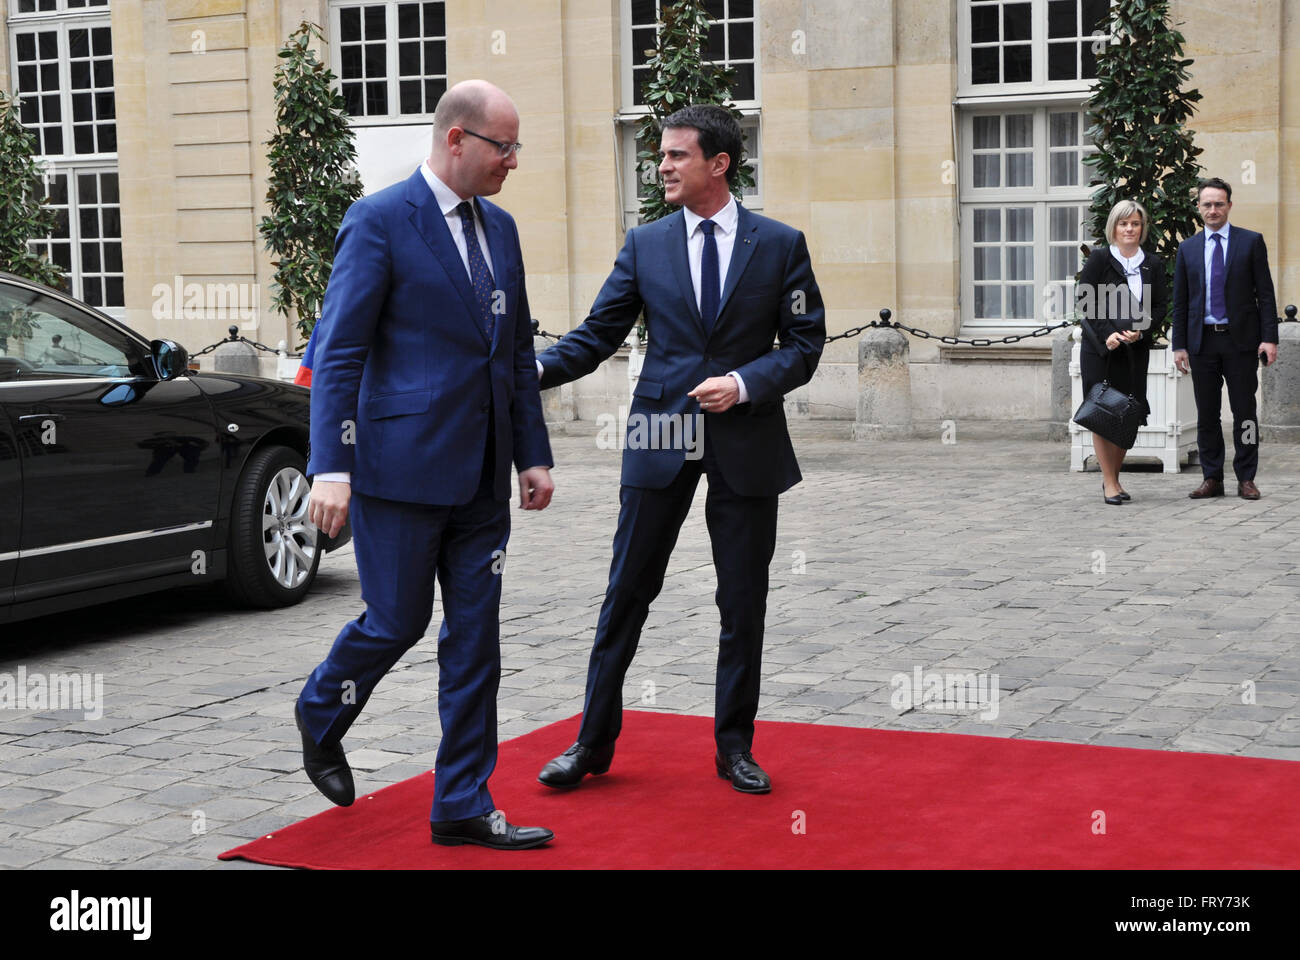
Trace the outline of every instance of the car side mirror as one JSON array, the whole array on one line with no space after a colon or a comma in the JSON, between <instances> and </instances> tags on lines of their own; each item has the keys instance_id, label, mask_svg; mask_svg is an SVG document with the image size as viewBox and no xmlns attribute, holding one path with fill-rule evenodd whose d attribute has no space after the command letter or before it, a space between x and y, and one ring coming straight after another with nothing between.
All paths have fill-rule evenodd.
<instances>
[{"instance_id":1,"label":"car side mirror","mask_svg":"<svg viewBox=\"0 0 1300 960\"><path fill-rule=\"evenodd\" d=\"M151 354L154 366L159 380L166 381L185 375L188 371L188 353L183 347L173 341L164 339L151 341Z\"/></svg>"}]
</instances>

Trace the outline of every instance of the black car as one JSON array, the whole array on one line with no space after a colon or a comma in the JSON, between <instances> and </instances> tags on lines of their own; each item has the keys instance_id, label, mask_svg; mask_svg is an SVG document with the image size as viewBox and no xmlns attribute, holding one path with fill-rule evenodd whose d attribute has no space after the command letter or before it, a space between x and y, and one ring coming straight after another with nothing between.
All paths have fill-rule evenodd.
<instances>
[{"instance_id":1,"label":"black car","mask_svg":"<svg viewBox=\"0 0 1300 960\"><path fill-rule=\"evenodd\" d=\"M306 519L309 488L305 472L309 438L309 392L302 387L249 376L189 372L186 351L170 340L146 340L122 324L50 288L0 272L0 511L0 623L200 581L222 579L235 600L256 607L284 606L301 600L312 584L322 553L348 542L348 528L329 541Z\"/></svg>"}]
</instances>

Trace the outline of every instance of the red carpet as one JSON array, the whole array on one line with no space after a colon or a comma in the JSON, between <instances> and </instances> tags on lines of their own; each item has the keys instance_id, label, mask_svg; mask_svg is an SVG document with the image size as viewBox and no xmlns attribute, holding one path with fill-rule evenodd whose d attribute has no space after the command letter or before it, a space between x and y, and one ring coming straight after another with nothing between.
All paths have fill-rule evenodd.
<instances>
[{"instance_id":1,"label":"red carpet","mask_svg":"<svg viewBox=\"0 0 1300 960\"><path fill-rule=\"evenodd\" d=\"M363 796L351 808L335 808L220 855L276 865L323 869L718 868L1001 868L1216 869L1300 867L1300 762L1106 747L1026 740L759 721L755 754L774 780L772 794L740 795L713 772L712 718L628 710L611 771L570 792L555 792L535 782L540 766L574 742L577 716L502 744L490 788L512 823L550 827L557 836L546 848L516 852L431 845L428 824L433 778L429 773ZM1105 834L1094 833L1095 811L1104 811ZM793 832L800 811L807 833Z\"/></svg>"}]
</instances>

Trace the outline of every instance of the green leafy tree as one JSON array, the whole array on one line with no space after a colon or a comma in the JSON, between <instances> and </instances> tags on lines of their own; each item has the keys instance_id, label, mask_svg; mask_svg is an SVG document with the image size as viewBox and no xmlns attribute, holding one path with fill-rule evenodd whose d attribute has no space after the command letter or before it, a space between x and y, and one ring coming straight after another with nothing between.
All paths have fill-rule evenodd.
<instances>
[{"instance_id":1,"label":"green leafy tree","mask_svg":"<svg viewBox=\"0 0 1300 960\"><path fill-rule=\"evenodd\" d=\"M20 103L0 90L0 270L59 289L66 289L66 279L56 265L30 249L29 241L52 235L56 225L56 214L46 201L42 171L35 159L36 139L23 125L20 118ZM8 349L10 339L29 339L36 324L34 313L25 307L0 310L0 350Z\"/></svg>"},{"instance_id":2,"label":"green leafy tree","mask_svg":"<svg viewBox=\"0 0 1300 960\"><path fill-rule=\"evenodd\" d=\"M1171 287L1177 244L1200 228L1194 205L1196 184L1202 173L1192 131L1185 126L1202 95L1196 90L1183 90L1192 60L1183 58L1183 35L1169 26L1169 0L1118 0L1111 9L1110 28L1115 41L1098 43L1098 83L1087 105L1088 135L1099 149L1083 162L1095 165L1097 189L1092 194L1089 215L1090 236L1102 238L1109 210L1120 200L1133 199L1143 204L1151 218L1147 246L1163 260ZM1159 337L1167 333L1167 319L1152 330Z\"/></svg>"},{"instance_id":3,"label":"green leafy tree","mask_svg":"<svg viewBox=\"0 0 1300 960\"><path fill-rule=\"evenodd\" d=\"M31 240L50 236L56 226L56 212L46 202L42 169L35 160L35 136L20 123L20 101L8 97L0 89L0 269L52 287L66 287L64 276L57 266L44 257L32 252L29 246Z\"/></svg>"},{"instance_id":4,"label":"green leafy tree","mask_svg":"<svg viewBox=\"0 0 1300 960\"><path fill-rule=\"evenodd\" d=\"M280 314L296 313L296 326L305 340L309 336L323 300L332 267L334 240L348 207L363 193L355 168L356 151L342 96L333 87L335 76L318 58L310 43L323 40L319 26L303 21L279 52L280 64L275 73L276 132L269 142L270 179L267 200L271 213L260 221L259 229L268 249L276 255L272 305Z\"/></svg>"},{"instance_id":5,"label":"green leafy tree","mask_svg":"<svg viewBox=\"0 0 1300 960\"><path fill-rule=\"evenodd\" d=\"M697 0L681 0L664 6L661 11L655 49L647 50L649 73L643 100L651 112L639 122L636 138L638 145L638 182L641 186L640 219L642 223L657 220L674 212L677 208L665 201L663 186L657 175L658 153L662 120L684 106L710 104L727 106L739 122L742 113L729 103L736 71L707 62L705 58L709 21L704 2ZM745 188L754 185L752 172L739 157L731 157L739 175L730 188L739 201Z\"/></svg>"}]
</instances>

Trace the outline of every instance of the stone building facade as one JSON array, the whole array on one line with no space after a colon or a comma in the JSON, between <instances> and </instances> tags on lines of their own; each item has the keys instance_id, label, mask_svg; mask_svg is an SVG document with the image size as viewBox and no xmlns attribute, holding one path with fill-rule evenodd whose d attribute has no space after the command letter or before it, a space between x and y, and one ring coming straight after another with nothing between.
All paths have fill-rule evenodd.
<instances>
[{"instance_id":1,"label":"stone building facade","mask_svg":"<svg viewBox=\"0 0 1300 960\"><path fill-rule=\"evenodd\" d=\"M524 152L499 199L520 224L533 314L547 330L562 332L582 321L635 215L638 176L631 130L638 114L639 52L653 34L656 0L0 0L0 83L31 102L24 117L40 134L54 197L67 214L49 249L71 274L75 292L151 336L168 335L195 349L219 339L231 322L264 344L294 337L284 318L269 309L272 266L255 227L264 214L276 51L301 20L320 23L328 39L323 54L340 79L354 117L363 185L370 192L407 175L427 153L431 110L445 84L476 75L500 84L519 104ZM1088 22L1108 0L714 0L711 53L735 66L758 187L745 203L806 232L833 333L866 323L884 306L905 323L939 333L994 337L1039 326L1051 286L1073 274L1087 196L1081 109L1089 90L1095 33ZM1192 58L1191 81L1204 95L1193 124L1206 168L1235 184L1233 220L1264 233L1282 303L1300 300L1300 9L1285 0L1178 0L1172 5ZM924 433L953 417L1039 434L1051 418L1051 347L1043 338L1006 346L970 347L911 341L909 375L914 426ZM858 392L858 344L850 339L829 345L815 380L787 401L792 417L853 420ZM574 387L564 413L586 419L615 410L626 383L614 366Z\"/></svg>"}]
</instances>

